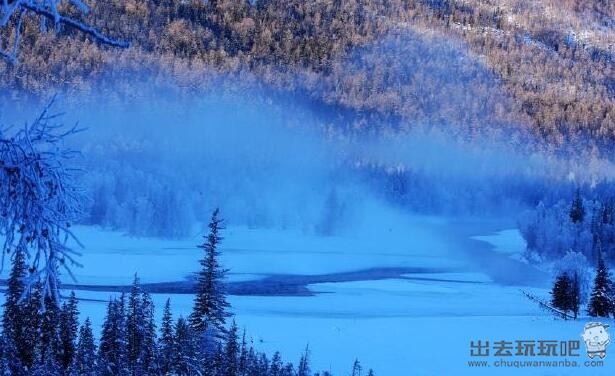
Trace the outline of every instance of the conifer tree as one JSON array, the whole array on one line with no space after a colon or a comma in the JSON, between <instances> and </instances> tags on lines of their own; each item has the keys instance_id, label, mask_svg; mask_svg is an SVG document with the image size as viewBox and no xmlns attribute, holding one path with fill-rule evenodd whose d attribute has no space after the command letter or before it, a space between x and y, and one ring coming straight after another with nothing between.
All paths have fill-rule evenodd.
<instances>
[{"instance_id":1,"label":"conifer tree","mask_svg":"<svg viewBox=\"0 0 615 376\"><path fill-rule=\"evenodd\" d=\"M224 359L222 367L222 376L237 376L238 372L239 345L238 342L238 329L234 319L229 330L228 329L224 353Z\"/></svg>"},{"instance_id":2,"label":"conifer tree","mask_svg":"<svg viewBox=\"0 0 615 376\"><path fill-rule=\"evenodd\" d=\"M242 376L246 376L247 375L248 367L248 363L247 365L248 359L248 354L245 328L242 335L242 339L240 348L239 352L238 369L238 375Z\"/></svg>"},{"instance_id":3,"label":"conifer tree","mask_svg":"<svg viewBox=\"0 0 615 376\"><path fill-rule=\"evenodd\" d=\"M124 310L124 299L123 295L119 300L113 299L109 302L105 319L103 324L99 348L99 373L102 375L114 376L121 375L121 376L129 374L128 368L127 349Z\"/></svg>"},{"instance_id":4,"label":"conifer tree","mask_svg":"<svg viewBox=\"0 0 615 376\"><path fill-rule=\"evenodd\" d=\"M223 285L223 281L226 271L220 266L218 258L220 257L219 244L222 238L219 233L222 228L222 219L219 218L219 210L217 209L213 212L209 226L209 233L204 243L198 247L204 251L204 256L200 263L202 268L197 277L197 289L192 313L190 317L190 324L194 330L201 334L205 333L208 329L212 329L220 333L224 333L224 327L226 319L229 315L227 311L229 305L226 299ZM211 328L207 328L210 324Z\"/></svg>"},{"instance_id":5,"label":"conifer tree","mask_svg":"<svg viewBox=\"0 0 615 376\"><path fill-rule=\"evenodd\" d=\"M69 375L74 376L97 376L97 362L96 347L92 331L90 319L87 317L84 323L79 330L79 337L74 357L70 369Z\"/></svg>"},{"instance_id":6,"label":"conifer tree","mask_svg":"<svg viewBox=\"0 0 615 376\"><path fill-rule=\"evenodd\" d=\"M588 314L593 317L608 317L612 310L613 301L611 301L612 289L612 284L606 264L601 254L599 254L596 270L596 274L594 282L594 286L591 295L588 308Z\"/></svg>"},{"instance_id":7,"label":"conifer tree","mask_svg":"<svg viewBox=\"0 0 615 376\"><path fill-rule=\"evenodd\" d=\"M64 370L68 369L72 362L76 348L77 336L79 327L78 320L78 303L74 292L72 292L67 302L63 304L60 314L59 332L60 336L60 365Z\"/></svg>"},{"instance_id":8,"label":"conifer tree","mask_svg":"<svg viewBox=\"0 0 615 376\"><path fill-rule=\"evenodd\" d=\"M568 295L569 299L569 307L573 314L573 318L576 320L578 316L580 309L582 297L581 299L581 281L579 276L577 272L575 271L572 276L571 281L569 293Z\"/></svg>"},{"instance_id":9,"label":"conifer tree","mask_svg":"<svg viewBox=\"0 0 615 376\"><path fill-rule=\"evenodd\" d=\"M566 313L570 308L570 304L569 297L571 289L571 281L567 273L562 273L555 280L553 288L551 292L552 297L551 302L552 306Z\"/></svg>"},{"instance_id":10,"label":"conifer tree","mask_svg":"<svg viewBox=\"0 0 615 376\"><path fill-rule=\"evenodd\" d=\"M34 283L30 288L30 292L26 298L24 316L23 320L28 323L24 330L24 342L20 344L19 348L21 348L23 358L22 361L27 367L32 367L36 360L40 343L41 328L43 316L42 292L41 283Z\"/></svg>"},{"instance_id":11,"label":"conifer tree","mask_svg":"<svg viewBox=\"0 0 615 376\"><path fill-rule=\"evenodd\" d=\"M8 336L2 335L0 338L0 376L19 376L26 375L28 367L22 362L18 355L18 351L12 339Z\"/></svg>"},{"instance_id":12,"label":"conifer tree","mask_svg":"<svg viewBox=\"0 0 615 376\"><path fill-rule=\"evenodd\" d=\"M142 334L142 343L137 364L141 371L147 374L156 374L157 358L158 354L156 346L156 327L154 315L154 306L151 297L147 292L143 292L141 299L143 319Z\"/></svg>"},{"instance_id":13,"label":"conifer tree","mask_svg":"<svg viewBox=\"0 0 615 376\"><path fill-rule=\"evenodd\" d=\"M183 317L179 317L175 326L175 338L174 342L175 348L175 354L172 368L175 373L179 375L193 375L200 374L200 363L197 354L194 337L191 328Z\"/></svg>"},{"instance_id":14,"label":"conifer tree","mask_svg":"<svg viewBox=\"0 0 615 376\"><path fill-rule=\"evenodd\" d=\"M306 346L306 348L303 355L301 356L297 372L297 376L309 376L311 372L310 373L309 362L309 346Z\"/></svg>"},{"instance_id":15,"label":"conifer tree","mask_svg":"<svg viewBox=\"0 0 615 376\"><path fill-rule=\"evenodd\" d=\"M135 275L128 301L126 323L126 331L127 351L129 366L131 373L135 374L135 369L141 366L137 365L142 349L144 333L144 317L143 306L141 298L141 291L137 275Z\"/></svg>"},{"instance_id":16,"label":"conifer tree","mask_svg":"<svg viewBox=\"0 0 615 376\"><path fill-rule=\"evenodd\" d=\"M175 346L173 325L171 309L170 303L170 299L167 299L164 309L161 325L159 348L160 366L160 372L165 375L170 373L172 369Z\"/></svg>"},{"instance_id":17,"label":"conifer tree","mask_svg":"<svg viewBox=\"0 0 615 376\"><path fill-rule=\"evenodd\" d=\"M5 343L14 348L16 356L27 366L31 366L33 362L33 354L32 347L27 334L27 327L32 324L26 321L25 300L25 287L24 280L27 276L27 268L25 258L25 253L22 251L16 251L13 256L11 273L7 282L7 289L3 306L2 326L3 330L2 335L6 338Z\"/></svg>"},{"instance_id":18,"label":"conifer tree","mask_svg":"<svg viewBox=\"0 0 615 376\"><path fill-rule=\"evenodd\" d=\"M276 351L273 356L271 361L270 368L270 376L281 376L283 365L281 358L280 353Z\"/></svg>"},{"instance_id":19,"label":"conifer tree","mask_svg":"<svg viewBox=\"0 0 615 376\"><path fill-rule=\"evenodd\" d=\"M60 362L62 358L62 350L59 326L60 322L60 309L56 299L48 294L43 294L44 298L42 307L42 311L40 315L40 334L37 348L36 361L40 369L43 369L48 366L56 365L60 368Z\"/></svg>"},{"instance_id":20,"label":"conifer tree","mask_svg":"<svg viewBox=\"0 0 615 376\"><path fill-rule=\"evenodd\" d=\"M362 371L362 367L360 364L359 360L357 358L354 363L352 368L351 375L352 376L361 376Z\"/></svg>"},{"instance_id":21,"label":"conifer tree","mask_svg":"<svg viewBox=\"0 0 615 376\"><path fill-rule=\"evenodd\" d=\"M60 366L54 353L54 348L50 343L38 356L33 369L29 376L58 376L62 375L62 371Z\"/></svg>"},{"instance_id":22,"label":"conifer tree","mask_svg":"<svg viewBox=\"0 0 615 376\"><path fill-rule=\"evenodd\" d=\"M573 200L570 211L570 218L573 223L578 223L583 222L585 215L585 210L583 204L583 200L580 193L580 189L577 189L575 197Z\"/></svg>"}]
</instances>

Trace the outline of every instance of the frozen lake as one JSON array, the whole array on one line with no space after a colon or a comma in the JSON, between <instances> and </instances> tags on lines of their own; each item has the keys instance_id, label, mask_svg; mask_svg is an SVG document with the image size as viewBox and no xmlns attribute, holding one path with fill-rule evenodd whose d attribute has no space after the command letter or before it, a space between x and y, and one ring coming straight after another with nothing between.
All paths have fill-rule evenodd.
<instances>
[{"instance_id":1,"label":"frozen lake","mask_svg":"<svg viewBox=\"0 0 615 376\"><path fill-rule=\"evenodd\" d=\"M544 315L536 306L521 295L520 288L528 289L542 296L548 296L549 278L534 268L515 260L514 255L523 251L525 245L518 232L495 220L454 219L425 217L406 217L391 211L393 227L366 227L347 235L324 237L292 230L254 229L231 225L224 231L223 264L230 269L228 286L263 285L263 281L272 280L280 287L261 294L239 294L230 297L235 319L260 348L268 352L279 350L286 359L296 361L309 343L313 370L330 370L337 375L346 375L357 357L366 368L374 368L378 375L492 374L489 369L469 368L471 341L533 339L578 339L584 323L557 321ZM129 285L137 272L144 284L179 283L189 284L186 279L197 270L201 251L195 247L201 240L199 235L180 241L128 237L121 234L90 227L77 227L76 232L85 246L81 260L85 267L74 270L80 285L89 285L77 291L83 318L90 316L99 332L108 299L121 286ZM171 298L174 316L188 316L192 306L192 295L171 290L153 295L159 317L166 299ZM498 373L553 375L577 374L584 369L498 369ZM611 368L591 368L591 375L601 374ZM285 289L289 284L302 290Z\"/></svg>"}]
</instances>

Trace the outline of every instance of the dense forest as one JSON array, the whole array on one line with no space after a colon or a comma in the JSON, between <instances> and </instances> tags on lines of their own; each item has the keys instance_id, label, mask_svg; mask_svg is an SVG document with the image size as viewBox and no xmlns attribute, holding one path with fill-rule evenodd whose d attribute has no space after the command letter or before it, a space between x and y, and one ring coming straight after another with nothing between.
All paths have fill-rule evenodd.
<instances>
[{"instance_id":1,"label":"dense forest","mask_svg":"<svg viewBox=\"0 0 615 376\"><path fill-rule=\"evenodd\" d=\"M163 80L171 77L189 90L215 84L212 72L239 75L249 72L252 79L262 85L303 96L309 100L359 113L347 129L360 130L374 126L380 131L398 127L401 119L404 127L445 124L465 138L507 127L522 135L528 132L547 142L550 148L561 146L570 141L589 143L602 151L615 135L615 77L613 58L615 4L602 0L585 1L511 0L496 3L482 0L354 0L320 1L273 0L149 1L111 1L90 1L91 11L84 17L71 5L63 5L69 14L93 24L112 36L129 42L132 47L122 50L102 46L71 29L41 34L38 18L28 18L24 21L18 65L0 61L3 88L15 93L41 93L55 90L92 91L101 78L145 75ZM8 43L15 27L2 30L3 42ZM435 99L450 94L463 101ZM512 143L524 144L522 137L511 137ZM471 89L473 95L462 95Z\"/></svg>"}]
</instances>

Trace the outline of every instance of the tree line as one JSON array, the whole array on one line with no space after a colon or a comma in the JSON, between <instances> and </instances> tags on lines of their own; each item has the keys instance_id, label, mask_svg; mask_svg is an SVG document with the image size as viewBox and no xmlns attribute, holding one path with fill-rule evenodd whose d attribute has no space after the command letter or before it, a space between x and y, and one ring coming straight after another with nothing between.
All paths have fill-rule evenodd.
<instances>
[{"instance_id":1,"label":"tree line","mask_svg":"<svg viewBox=\"0 0 615 376\"><path fill-rule=\"evenodd\" d=\"M378 127L394 126L390 120L400 117L412 125L428 120L431 124L452 123L473 131L488 129L501 123L528 124L531 133L549 144L564 147L568 141L589 142L600 149L608 147L615 136L615 90L613 52L608 48L615 40L608 16L614 9L610 2L593 2L591 6L577 0L563 1L560 8L541 1L528 5L509 0L494 4L473 0L412 1L390 0L350 0L328 1L268 0L157 1L117 1L97 2L86 16L67 4L68 14L106 33L130 42L132 47L126 51L110 50L73 30L61 29L59 34L41 33L38 19L26 17L23 21L21 64L1 69L2 87L10 91L43 93L63 87L79 91L90 90L104 74L123 80L145 72L149 78L168 75L190 87L212 85L204 72L211 71L243 75L246 70L270 87L297 93L307 93L307 97L325 104L334 104L362 115L350 129L365 127L374 113L383 121ZM419 59L422 53L433 54L427 45L439 43L437 35L467 53L466 58L477 67L486 66L508 95L492 97L493 88L480 80L466 83L465 87L482 92L488 106L464 97L463 110L481 109L488 117L465 116L453 103L443 99L436 110L428 99L432 94L438 98L441 79L434 71L443 70L456 60L435 50L443 58ZM405 53L406 38L379 53L379 43L391 35L425 35L424 30L433 31L436 38L423 38L415 45L424 51ZM417 61L415 67L421 73L397 72L407 57ZM363 47L377 52L365 54L369 60L360 66L352 63ZM0 31L1 36L9 38L14 34L16 20ZM426 75L433 83L426 86L421 77ZM375 65L380 68L375 72L370 68Z\"/></svg>"},{"instance_id":2,"label":"tree line","mask_svg":"<svg viewBox=\"0 0 615 376\"><path fill-rule=\"evenodd\" d=\"M2 333L0 337L0 374L13 376L40 375L84 376L105 375L111 376L180 375L239 376L285 376L332 375L327 371L313 373L310 367L309 351L307 347L297 365L282 360L279 351L270 356L255 349L252 341L242 334L234 320L228 324L231 315L223 286L225 271L219 263L222 221L216 209L209 224L209 231L201 247L203 252L192 313L187 317L173 318L170 299L166 301L159 329L154 316L154 305L150 294L142 289L137 275L129 292L110 299L102 326L100 339L96 342L89 317L79 326L78 300L73 291L64 301L58 301L51 295L43 293L42 283L25 283L30 274L25 253L18 251L14 253L11 272L8 280L2 320ZM361 364L357 361L352 365L351 376L360 376L362 372ZM364 374L374 376L373 370Z\"/></svg>"}]
</instances>

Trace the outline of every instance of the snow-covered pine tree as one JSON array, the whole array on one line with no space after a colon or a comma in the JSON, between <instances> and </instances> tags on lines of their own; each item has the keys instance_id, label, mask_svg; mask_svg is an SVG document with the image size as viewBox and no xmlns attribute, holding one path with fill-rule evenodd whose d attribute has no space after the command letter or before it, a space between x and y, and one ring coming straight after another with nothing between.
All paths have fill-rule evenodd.
<instances>
[{"instance_id":1,"label":"snow-covered pine tree","mask_svg":"<svg viewBox=\"0 0 615 376\"><path fill-rule=\"evenodd\" d=\"M612 310L613 301L611 301L612 289L612 284L607 267L602 254L599 254L596 270L596 274L594 282L594 286L591 295L588 308L588 314L593 317L609 317Z\"/></svg>"},{"instance_id":2,"label":"snow-covered pine tree","mask_svg":"<svg viewBox=\"0 0 615 376\"><path fill-rule=\"evenodd\" d=\"M40 343L41 328L43 316L42 314L43 310L42 301L43 301L41 283L39 282L30 287L30 293L27 297L25 302L24 321L28 323L24 331L24 342L19 346L22 350L22 362L29 367L32 367L36 359Z\"/></svg>"},{"instance_id":3,"label":"snow-covered pine tree","mask_svg":"<svg viewBox=\"0 0 615 376\"><path fill-rule=\"evenodd\" d=\"M573 314L573 318L576 320L578 316L580 309L582 298L581 279L579 276L577 271L574 271L572 275L570 283L570 287L568 297L569 303L569 307Z\"/></svg>"},{"instance_id":4,"label":"snow-covered pine tree","mask_svg":"<svg viewBox=\"0 0 615 376\"><path fill-rule=\"evenodd\" d=\"M150 296L147 292L143 292L141 299L143 317L142 342L137 364L138 364L142 373L145 374L153 375L157 374L158 353L156 343L156 327L154 315L154 305Z\"/></svg>"},{"instance_id":5,"label":"snow-covered pine tree","mask_svg":"<svg viewBox=\"0 0 615 376\"><path fill-rule=\"evenodd\" d=\"M79 330L79 337L75 354L68 374L71 376L94 376L98 375L98 362L96 352L96 347L92 331L90 319L87 317L84 323Z\"/></svg>"},{"instance_id":6,"label":"snow-covered pine tree","mask_svg":"<svg viewBox=\"0 0 615 376\"><path fill-rule=\"evenodd\" d=\"M304 352L301 357L300 360L297 371L297 376L309 376L311 373L309 365L309 345L307 345Z\"/></svg>"},{"instance_id":7,"label":"snow-covered pine tree","mask_svg":"<svg viewBox=\"0 0 615 376\"><path fill-rule=\"evenodd\" d=\"M141 354L144 334L144 317L143 306L141 298L141 291L138 276L135 274L128 301L126 321L126 335L128 362L131 374L134 374L137 368L140 354Z\"/></svg>"},{"instance_id":8,"label":"snow-covered pine tree","mask_svg":"<svg viewBox=\"0 0 615 376\"><path fill-rule=\"evenodd\" d=\"M271 360L269 373L270 375L268 376L281 376L283 365L281 358L280 353L276 351L273 356Z\"/></svg>"},{"instance_id":9,"label":"snow-covered pine tree","mask_svg":"<svg viewBox=\"0 0 615 376\"><path fill-rule=\"evenodd\" d=\"M569 215L570 219L573 223L578 223L583 222L585 215L585 210L583 204L583 200L580 193L580 189L577 189L576 193L571 206Z\"/></svg>"},{"instance_id":10,"label":"snow-covered pine tree","mask_svg":"<svg viewBox=\"0 0 615 376\"><path fill-rule=\"evenodd\" d=\"M293 363L287 363L283 369L282 368L281 376L294 376L295 374L294 368L292 364Z\"/></svg>"},{"instance_id":11,"label":"snow-covered pine tree","mask_svg":"<svg viewBox=\"0 0 615 376\"><path fill-rule=\"evenodd\" d=\"M175 349L173 322L171 310L170 299L167 299L164 309L162 318L159 344L158 348L160 368L160 372L164 375L171 373Z\"/></svg>"},{"instance_id":12,"label":"snow-covered pine tree","mask_svg":"<svg viewBox=\"0 0 615 376\"><path fill-rule=\"evenodd\" d=\"M202 268L197 277L196 293L193 310L190 316L190 324L195 331L201 335L209 330L215 330L220 335L225 332L225 328L226 318L230 316L227 310L230 306L226 299L223 282L226 270L221 267L219 263L220 252L218 248L221 240L220 231L225 228L222 225L222 219L219 218L219 210L216 208L212 215L209 225L209 232L203 244L199 246L204 252L204 256L200 263Z\"/></svg>"},{"instance_id":13,"label":"snow-covered pine tree","mask_svg":"<svg viewBox=\"0 0 615 376\"><path fill-rule=\"evenodd\" d=\"M551 305L556 308L564 312L569 311L571 307L570 300L571 282L570 278L567 273L562 273L556 277L551 293Z\"/></svg>"},{"instance_id":14,"label":"snow-covered pine tree","mask_svg":"<svg viewBox=\"0 0 615 376\"><path fill-rule=\"evenodd\" d=\"M23 375L29 367L23 364L19 357L18 351L11 337L2 335L0 338L0 376L10 376Z\"/></svg>"},{"instance_id":15,"label":"snow-covered pine tree","mask_svg":"<svg viewBox=\"0 0 615 376\"><path fill-rule=\"evenodd\" d=\"M37 345L36 363L42 368L53 365L60 367L60 362L62 358L62 350L59 325L60 323L60 308L54 298L48 295L44 295L44 301L41 309L40 320L40 330L39 341Z\"/></svg>"},{"instance_id":16,"label":"snow-covered pine tree","mask_svg":"<svg viewBox=\"0 0 615 376\"><path fill-rule=\"evenodd\" d=\"M205 376L220 376L224 375L225 369L225 356L224 351L222 347L222 343L218 340L215 352L209 356L211 356L211 360L207 362L209 364L202 364L205 372Z\"/></svg>"},{"instance_id":17,"label":"snow-covered pine tree","mask_svg":"<svg viewBox=\"0 0 615 376\"><path fill-rule=\"evenodd\" d=\"M238 374L239 347L238 338L238 329L234 319L228 331L226 336L226 340L224 352L224 357L221 376L237 376Z\"/></svg>"},{"instance_id":18,"label":"snow-covered pine tree","mask_svg":"<svg viewBox=\"0 0 615 376\"><path fill-rule=\"evenodd\" d=\"M245 328L243 331L241 345L240 345L238 365L238 371L237 371L239 376L247 376L248 367L247 362L248 352L246 338L246 333Z\"/></svg>"},{"instance_id":19,"label":"snow-covered pine tree","mask_svg":"<svg viewBox=\"0 0 615 376\"><path fill-rule=\"evenodd\" d=\"M269 369L269 361L265 353L261 353L259 358L258 365L258 371L257 375L268 375Z\"/></svg>"},{"instance_id":20,"label":"snow-covered pine tree","mask_svg":"<svg viewBox=\"0 0 615 376\"><path fill-rule=\"evenodd\" d=\"M54 355L54 350L53 345L49 344L44 351L43 350L36 361L32 371L29 374L29 376L59 376L63 375L63 373L57 359Z\"/></svg>"},{"instance_id":21,"label":"snow-covered pine tree","mask_svg":"<svg viewBox=\"0 0 615 376\"><path fill-rule=\"evenodd\" d=\"M5 301L3 305L2 325L3 329L2 335L6 338L6 342L15 347L15 354L24 365L31 366L33 362L33 356L32 345L27 339L28 326L32 324L26 321L25 308L25 287L24 280L27 276L27 268L25 258L25 252L21 251L16 251L13 256L11 273L10 273L7 285L7 290L5 294Z\"/></svg>"},{"instance_id":22,"label":"snow-covered pine tree","mask_svg":"<svg viewBox=\"0 0 615 376\"><path fill-rule=\"evenodd\" d=\"M367 376L375 376L375 374L373 370L371 369L369 369L368 374Z\"/></svg>"},{"instance_id":23,"label":"snow-covered pine tree","mask_svg":"<svg viewBox=\"0 0 615 376\"><path fill-rule=\"evenodd\" d=\"M123 296L118 300L112 298L108 304L107 313L103 324L99 348L99 374L106 376L123 376L129 374L127 356L127 349L124 310L124 299Z\"/></svg>"},{"instance_id":24,"label":"snow-covered pine tree","mask_svg":"<svg viewBox=\"0 0 615 376\"><path fill-rule=\"evenodd\" d=\"M191 328L183 317L180 317L177 321L175 327L175 336L174 343L175 347L174 358L172 366L173 372L178 375L198 375L205 374L200 366L201 362L197 355L195 339Z\"/></svg>"},{"instance_id":25,"label":"snow-covered pine tree","mask_svg":"<svg viewBox=\"0 0 615 376\"><path fill-rule=\"evenodd\" d=\"M62 306L60 314L59 332L60 336L60 365L63 370L67 370L71 364L73 360L76 348L77 338L79 326L78 319L79 313L77 299L74 292L71 292L69 299Z\"/></svg>"},{"instance_id":26,"label":"snow-covered pine tree","mask_svg":"<svg viewBox=\"0 0 615 376\"><path fill-rule=\"evenodd\" d=\"M353 365L351 373L351 376L361 376L362 372L362 367L358 359L356 359Z\"/></svg>"}]
</instances>

